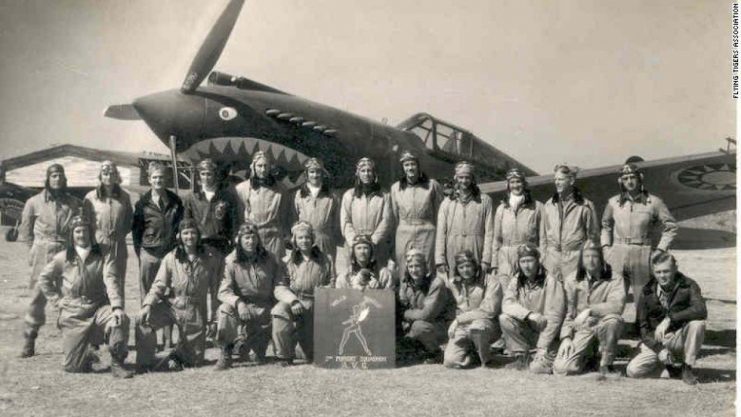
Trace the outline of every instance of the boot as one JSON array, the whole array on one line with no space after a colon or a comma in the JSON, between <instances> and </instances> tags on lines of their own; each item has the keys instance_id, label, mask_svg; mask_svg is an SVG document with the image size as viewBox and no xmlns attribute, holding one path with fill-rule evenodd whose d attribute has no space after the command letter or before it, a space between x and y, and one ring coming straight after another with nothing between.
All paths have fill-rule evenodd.
<instances>
[{"instance_id":1,"label":"boot","mask_svg":"<svg viewBox=\"0 0 741 417\"><path fill-rule=\"evenodd\" d=\"M118 359L112 358L111 365L111 373L114 378L124 379L133 378L134 372L125 368L123 361Z\"/></svg>"},{"instance_id":2,"label":"boot","mask_svg":"<svg viewBox=\"0 0 741 417\"><path fill-rule=\"evenodd\" d=\"M227 345L221 347L219 355L215 367L214 371L221 371L229 369L232 365L232 347Z\"/></svg>"},{"instance_id":3,"label":"boot","mask_svg":"<svg viewBox=\"0 0 741 417\"><path fill-rule=\"evenodd\" d=\"M21 351L19 355L20 358L27 358L31 357L35 355L35 340L37 336L37 331L24 331L24 343Z\"/></svg>"},{"instance_id":4,"label":"boot","mask_svg":"<svg viewBox=\"0 0 741 417\"><path fill-rule=\"evenodd\" d=\"M515 360L504 367L506 369L521 371L527 370L529 365L529 353L520 353L515 355Z\"/></svg>"},{"instance_id":5,"label":"boot","mask_svg":"<svg viewBox=\"0 0 741 417\"><path fill-rule=\"evenodd\" d=\"M605 381L608 377L609 376L617 376L621 375L614 369L613 365L603 365L599 366L599 374L597 378L598 381Z\"/></svg>"},{"instance_id":6,"label":"boot","mask_svg":"<svg viewBox=\"0 0 741 417\"><path fill-rule=\"evenodd\" d=\"M689 385L694 385L698 383L699 381L697 377L693 372L691 366L684 364L682 367L681 375L682 381Z\"/></svg>"}]
</instances>

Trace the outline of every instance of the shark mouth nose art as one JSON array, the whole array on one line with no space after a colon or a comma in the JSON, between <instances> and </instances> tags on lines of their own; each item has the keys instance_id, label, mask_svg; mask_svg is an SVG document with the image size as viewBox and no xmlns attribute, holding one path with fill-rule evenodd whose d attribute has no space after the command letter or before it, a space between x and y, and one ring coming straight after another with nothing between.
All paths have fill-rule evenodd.
<instances>
[{"instance_id":1,"label":"shark mouth nose art","mask_svg":"<svg viewBox=\"0 0 741 417\"><path fill-rule=\"evenodd\" d=\"M304 163L309 157L302 153L291 148L265 140L249 137L224 137L212 139L202 140L188 148L182 155L187 158L194 161L210 158L233 163L234 174L245 176L250 163L255 153L261 151L270 156L274 166L283 171L278 177L284 185L289 188L297 187L301 183L300 179L304 171Z\"/></svg>"}]
</instances>

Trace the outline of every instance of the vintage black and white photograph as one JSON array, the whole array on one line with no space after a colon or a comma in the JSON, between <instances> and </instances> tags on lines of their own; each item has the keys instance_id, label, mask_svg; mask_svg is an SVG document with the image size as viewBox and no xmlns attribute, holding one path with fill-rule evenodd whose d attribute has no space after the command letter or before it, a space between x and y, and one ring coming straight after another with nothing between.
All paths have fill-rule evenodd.
<instances>
[{"instance_id":1,"label":"vintage black and white photograph","mask_svg":"<svg viewBox=\"0 0 741 417\"><path fill-rule=\"evenodd\" d=\"M522 0L366 0L0 0L0 415L7 416L572 416L734 416L737 391L737 100L739 96L739 4L728 0Z\"/></svg>"}]
</instances>

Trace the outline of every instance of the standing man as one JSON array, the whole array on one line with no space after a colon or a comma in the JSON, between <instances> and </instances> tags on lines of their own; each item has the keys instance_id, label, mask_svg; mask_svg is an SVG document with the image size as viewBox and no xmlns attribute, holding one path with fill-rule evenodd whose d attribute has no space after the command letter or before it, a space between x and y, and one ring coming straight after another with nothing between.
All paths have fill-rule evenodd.
<instances>
[{"instance_id":1,"label":"standing man","mask_svg":"<svg viewBox=\"0 0 741 417\"><path fill-rule=\"evenodd\" d=\"M566 315L561 330L561 343L553 368L554 374L571 375L583 372L589 361L595 359L596 353L600 353L599 372L602 380L610 373L615 373L612 366L623 323L621 315L625 305L624 277L613 271L608 264L604 262L601 248L592 242L587 242L582 250L579 265L576 272L565 279L564 285L567 303Z\"/></svg>"},{"instance_id":2,"label":"standing man","mask_svg":"<svg viewBox=\"0 0 741 417\"><path fill-rule=\"evenodd\" d=\"M504 299L502 305L502 313L499 318L500 323L508 351L515 355L516 360L505 367L512 369L521 370L529 369L535 373L551 373L558 346L558 336L566 310L566 302L562 283L546 271L539 262L539 253L537 247L527 244L518 249L519 271L510 281L504 292ZM535 348L535 356L530 363L530 352Z\"/></svg>"},{"instance_id":3,"label":"standing man","mask_svg":"<svg viewBox=\"0 0 741 417\"><path fill-rule=\"evenodd\" d=\"M676 260L670 253L658 251L652 256L651 265L654 276L643 289L643 293L637 308L637 318L641 334L640 353L629 362L626 371L628 377L635 378L647 377L658 372L663 365L669 376L681 375L682 380L689 385L695 385L698 381L692 370L703 342L707 315L706 305L699 286L696 282L678 271Z\"/></svg>"},{"instance_id":4,"label":"standing man","mask_svg":"<svg viewBox=\"0 0 741 417\"><path fill-rule=\"evenodd\" d=\"M494 211L492 201L488 195L482 194L475 180L473 164L462 160L455 167L455 190L449 197L442 202L438 213L436 241L435 246L435 263L439 273L446 274L455 266L455 258L457 254L468 249L474 255L476 263L483 269L484 274L488 274L490 269L492 256L494 220Z\"/></svg>"},{"instance_id":5,"label":"standing man","mask_svg":"<svg viewBox=\"0 0 741 417\"><path fill-rule=\"evenodd\" d=\"M359 160L356 166L356 173L355 186L344 193L341 203L340 221L342 233L345 239L348 258L352 250L351 246L357 236L366 235L370 237L375 250L375 258L381 268L386 267L389 258L391 230L393 222L389 195L382 191L378 179L374 161L369 158L365 157Z\"/></svg>"},{"instance_id":6,"label":"standing man","mask_svg":"<svg viewBox=\"0 0 741 417\"><path fill-rule=\"evenodd\" d=\"M623 275L626 280L626 286L631 286L635 304L639 304L643 288L650 278L649 259L654 248L666 252L670 247L678 232L678 227L675 220L662 200L645 189L643 185L643 173L633 164L625 164L619 173L620 194L609 199L602 217L601 243L604 249L606 258L615 271ZM660 233L661 237L657 246L652 238Z\"/></svg>"},{"instance_id":7,"label":"standing man","mask_svg":"<svg viewBox=\"0 0 741 417\"><path fill-rule=\"evenodd\" d=\"M139 259L140 275L140 299L142 303L150 289L160 267L162 258L177 245L176 236L179 224L183 216L183 206L179 196L165 188L166 167L156 162L151 162L148 169L148 180L152 188L141 196L135 205L134 216L132 228L132 238L135 252ZM164 330L165 345L171 345L171 328L167 326Z\"/></svg>"},{"instance_id":8,"label":"standing man","mask_svg":"<svg viewBox=\"0 0 741 417\"><path fill-rule=\"evenodd\" d=\"M125 289L125 278L127 266L128 252L126 244L126 235L132 230L133 212L129 194L120 187L121 179L116 165L110 161L103 161L101 165L99 175L100 185L86 195L83 203L86 214L90 216L95 229L95 239L106 259L110 259L116 266L117 274L120 280L119 286Z\"/></svg>"},{"instance_id":9,"label":"standing man","mask_svg":"<svg viewBox=\"0 0 741 417\"><path fill-rule=\"evenodd\" d=\"M271 313L274 303L274 289L279 286L287 287L289 284L285 266L261 244L258 225L247 219L239 228L236 238L236 248L225 260L224 275L219 288L218 298L221 303L218 310L218 325L216 341L220 348L220 353L215 370L224 370L230 368L232 363L232 350L238 345L240 357L248 357L250 350L254 351L256 363L264 363L266 350L270 341Z\"/></svg>"},{"instance_id":10,"label":"standing man","mask_svg":"<svg viewBox=\"0 0 741 417\"><path fill-rule=\"evenodd\" d=\"M285 202L283 198L284 192L283 187L272 174L272 164L265 152L259 151L254 154L251 166L250 178L237 185L236 190L240 207L239 212L239 221L251 221L257 226L262 244L269 251L279 260L285 255L285 247L284 242L285 230L288 226L287 211L284 206Z\"/></svg>"},{"instance_id":11,"label":"standing man","mask_svg":"<svg viewBox=\"0 0 741 417\"><path fill-rule=\"evenodd\" d=\"M556 193L545 203L543 216L545 240L545 247L543 264L548 272L560 281L576 271L581 248L587 240L597 243L599 238L599 226L593 203L584 197L578 188L574 186L578 168L559 163L554 169L554 178Z\"/></svg>"},{"instance_id":12,"label":"standing man","mask_svg":"<svg viewBox=\"0 0 741 417\"><path fill-rule=\"evenodd\" d=\"M392 185L390 194L392 212L397 226L395 236L395 259L399 266L399 271L406 271L405 259L407 252L413 248L423 252L428 263L426 270L430 272L434 271L434 261L437 213L444 196L442 188L438 182L428 178L426 174L421 171L418 158L406 150L401 156L400 161L405 175L398 181Z\"/></svg>"},{"instance_id":13,"label":"standing man","mask_svg":"<svg viewBox=\"0 0 741 417\"><path fill-rule=\"evenodd\" d=\"M288 272L288 286L278 285L273 292L278 302L271 311L273 340L276 356L284 366L292 365L295 357L295 348L298 343L305 355L307 362L313 361L314 293L317 287L334 287L334 276L332 259L323 253L316 244L312 225L304 221L300 221L291 228L293 249L283 260Z\"/></svg>"},{"instance_id":14,"label":"standing man","mask_svg":"<svg viewBox=\"0 0 741 417\"><path fill-rule=\"evenodd\" d=\"M47 168L44 190L26 201L22 215L19 237L19 241L25 241L29 247L29 263L31 267L31 274L29 286L32 290L31 301L25 317L24 344L19 357L25 358L33 356L35 352L35 342L39 329L45 322L45 308L47 301L37 281L42 269L51 261L53 256L64 249L64 244L70 231L69 226L71 218L81 210L81 202L67 192L67 181L63 167L59 164L53 164Z\"/></svg>"},{"instance_id":15,"label":"standing man","mask_svg":"<svg viewBox=\"0 0 741 417\"><path fill-rule=\"evenodd\" d=\"M533 199L530 192L525 175L519 168L513 168L507 172L506 178L507 184L507 195L496 210L494 217L494 228L492 262L492 267L496 275L511 277L517 268L517 250L520 245L528 243L541 248L545 246L545 233L543 233L543 204Z\"/></svg>"},{"instance_id":16,"label":"standing man","mask_svg":"<svg viewBox=\"0 0 741 417\"><path fill-rule=\"evenodd\" d=\"M183 202L184 206L184 217L193 219L197 222L199 231L201 235L201 243L208 248L210 253L217 257L220 272L223 266L224 259L232 250L233 235L238 224L238 204L234 196L219 177L220 173L216 164L210 159L205 159L198 163L196 167L200 181L199 188L186 196Z\"/></svg>"},{"instance_id":17,"label":"standing man","mask_svg":"<svg viewBox=\"0 0 741 417\"><path fill-rule=\"evenodd\" d=\"M294 213L297 221L305 221L311 224L316 239L315 244L325 255L330 256L334 263L337 259L336 254L338 245L341 239L339 228L339 201L327 185L329 174L318 158L311 158L304 163L306 182L295 193L293 203Z\"/></svg>"},{"instance_id":18,"label":"standing man","mask_svg":"<svg viewBox=\"0 0 741 417\"><path fill-rule=\"evenodd\" d=\"M134 374L123 366L128 350L129 320L123 309L124 290L117 284L121 281L116 275L115 265L111 259L106 260L92 237L92 228L89 220L82 216L76 216L69 222L69 239L65 250L55 255L40 274L39 285L44 294L59 311L58 325L63 334L64 368L65 372L80 373L92 372L93 359L92 346L101 344L107 337L111 359L111 374L117 378L130 378Z\"/></svg>"}]
</instances>

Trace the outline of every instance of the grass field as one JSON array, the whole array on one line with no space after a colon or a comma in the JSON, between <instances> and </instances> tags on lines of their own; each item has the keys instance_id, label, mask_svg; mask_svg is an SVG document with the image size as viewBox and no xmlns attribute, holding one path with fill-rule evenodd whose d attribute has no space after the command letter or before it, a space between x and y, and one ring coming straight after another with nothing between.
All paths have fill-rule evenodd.
<instances>
[{"instance_id":1,"label":"grass field","mask_svg":"<svg viewBox=\"0 0 741 417\"><path fill-rule=\"evenodd\" d=\"M274 364L255 366L240 364L230 371L215 374L210 367L180 372L142 375L129 380L115 380L108 374L65 374L61 369L62 354L60 333L52 323L43 327L37 342L37 356L29 359L16 359L21 343L22 318L29 299L26 245L0 242L0 416L31 415L75 416L84 415L136 416L245 415L295 416L316 415L347 416L431 416L465 415L550 416L576 414L583 416L625 415L630 416L690 416L733 415L736 389L736 258L734 213L685 223L686 231L677 246L684 249L675 251L681 270L700 283L709 306L708 332L697 370L702 383L692 388L677 380L633 380L617 378L597 383L595 374L573 377L538 376L495 368L458 371L444 369L441 365L415 365L392 370L367 371L325 370L308 365L282 368ZM137 264L132 255L127 276L127 311L133 316L138 301ZM621 342L622 356L618 367L623 367L635 339ZM714 249L695 249L697 239ZM206 358L214 361L217 351L210 348ZM136 354L131 351L128 361Z\"/></svg>"}]
</instances>

